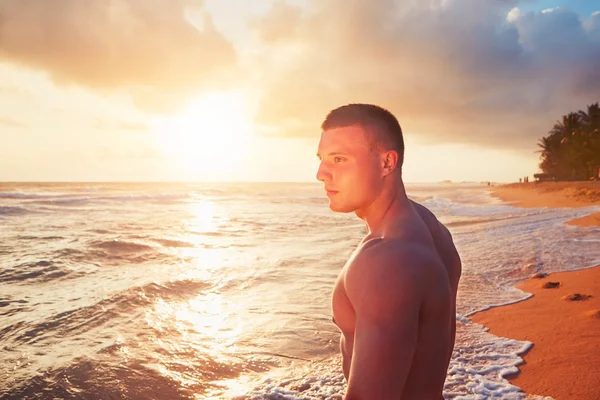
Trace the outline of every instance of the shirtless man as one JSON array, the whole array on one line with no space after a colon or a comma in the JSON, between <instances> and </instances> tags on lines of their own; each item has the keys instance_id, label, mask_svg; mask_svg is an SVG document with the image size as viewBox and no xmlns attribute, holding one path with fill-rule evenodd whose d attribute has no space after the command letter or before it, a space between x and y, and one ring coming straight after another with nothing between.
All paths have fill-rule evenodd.
<instances>
[{"instance_id":1,"label":"shirtless man","mask_svg":"<svg viewBox=\"0 0 600 400\"><path fill-rule=\"evenodd\" d=\"M348 384L345 400L440 400L455 339L456 292L461 272L461 261L449 232L430 211L407 198L402 178L404 143L401 128L396 118L388 111L378 106L365 104L350 104L331 111L324 120L317 156L321 159L316 179L324 183L331 211L347 213L353 212L364 221L368 232L344 266L335 284L332 300L334 322L342 332L340 346L343 359L343 371Z\"/></svg>"}]
</instances>

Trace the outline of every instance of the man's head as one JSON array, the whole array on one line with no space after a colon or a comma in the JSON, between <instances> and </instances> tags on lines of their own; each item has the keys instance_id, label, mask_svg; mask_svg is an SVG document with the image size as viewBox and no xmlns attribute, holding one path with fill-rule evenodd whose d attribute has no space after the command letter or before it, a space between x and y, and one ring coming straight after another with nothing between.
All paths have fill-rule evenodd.
<instances>
[{"instance_id":1,"label":"man's head","mask_svg":"<svg viewBox=\"0 0 600 400\"><path fill-rule=\"evenodd\" d=\"M331 209L340 212L351 212L368 207L381 193L385 185L396 185L401 179L401 171L404 155L404 143L401 128L396 118L387 110L379 106L367 104L350 104L331 110L322 124L322 133L317 156L322 160L316 178L323 182L327 190Z\"/></svg>"}]
</instances>

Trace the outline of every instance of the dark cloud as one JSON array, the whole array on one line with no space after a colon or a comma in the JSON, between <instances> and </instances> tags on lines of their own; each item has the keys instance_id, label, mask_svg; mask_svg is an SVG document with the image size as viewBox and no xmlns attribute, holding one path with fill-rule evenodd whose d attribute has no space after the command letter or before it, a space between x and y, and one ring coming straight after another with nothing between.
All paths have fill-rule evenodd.
<instances>
[{"instance_id":1,"label":"dark cloud","mask_svg":"<svg viewBox=\"0 0 600 400\"><path fill-rule=\"evenodd\" d=\"M267 55L263 64L264 91L259 116L261 123L281 126L281 135L318 135L320 122L330 108L350 102L373 102L386 106L396 114L407 132L419 132L425 141L454 142L515 147L529 146L542 136L562 114L584 108L587 104L600 100L600 36L598 27L599 15L587 23L570 11L564 10L542 13L526 13L509 22L506 15L517 2L490 0L405 1L379 0L368 2L357 0L336 0L312 3L314 12L300 16L291 6L279 5L265 18L264 30L260 35L270 46L270 53L286 54L287 62L275 62ZM280 40L274 35L280 31Z\"/></svg>"},{"instance_id":2,"label":"dark cloud","mask_svg":"<svg viewBox=\"0 0 600 400\"><path fill-rule=\"evenodd\" d=\"M185 14L186 7L194 6L197 11L202 3L188 0L121 0L99 1L64 0L1 0L0 5L0 60L46 71L56 83L83 85L96 90L129 90L134 96L138 104L147 107L162 108L176 104L188 95L221 81L237 60L232 46L214 27L208 14L204 15L203 26L201 30L190 24Z\"/></svg>"},{"instance_id":3,"label":"dark cloud","mask_svg":"<svg viewBox=\"0 0 600 400\"><path fill-rule=\"evenodd\" d=\"M0 126L2 126L10 128L27 128L27 125L24 124L10 117L0 117Z\"/></svg>"}]
</instances>

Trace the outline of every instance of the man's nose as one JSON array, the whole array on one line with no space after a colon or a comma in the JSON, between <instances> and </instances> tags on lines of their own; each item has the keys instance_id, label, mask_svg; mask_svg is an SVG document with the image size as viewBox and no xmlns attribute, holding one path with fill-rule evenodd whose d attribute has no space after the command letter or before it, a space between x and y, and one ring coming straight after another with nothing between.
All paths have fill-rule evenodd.
<instances>
[{"instance_id":1,"label":"man's nose","mask_svg":"<svg viewBox=\"0 0 600 400\"><path fill-rule=\"evenodd\" d=\"M327 164L322 161L321 161L316 175L316 179L322 182L325 182L325 180L330 180L331 176L331 174L326 165Z\"/></svg>"}]
</instances>

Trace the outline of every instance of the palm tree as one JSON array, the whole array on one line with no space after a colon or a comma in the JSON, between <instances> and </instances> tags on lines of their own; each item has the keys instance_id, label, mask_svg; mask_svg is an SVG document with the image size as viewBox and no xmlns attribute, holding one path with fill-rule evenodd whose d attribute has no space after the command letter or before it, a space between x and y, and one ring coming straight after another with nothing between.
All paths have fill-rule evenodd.
<instances>
[{"instance_id":1,"label":"palm tree","mask_svg":"<svg viewBox=\"0 0 600 400\"><path fill-rule=\"evenodd\" d=\"M558 141L558 145L554 150L553 158L556 158L556 165L557 169L556 174L557 179L562 180L573 180L578 178L581 162L577 155L576 147L578 147L580 141L579 132L581 129L581 116L577 113L572 112L563 116L562 121L557 121L550 132L550 138L554 141Z\"/></svg>"},{"instance_id":2,"label":"palm tree","mask_svg":"<svg viewBox=\"0 0 600 400\"><path fill-rule=\"evenodd\" d=\"M560 136L556 135L547 137L543 137L538 141L538 145L541 149L540 151L542 160L539 166L541 170L550 175L557 177L560 175L560 161L559 154L561 142Z\"/></svg>"},{"instance_id":3,"label":"palm tree","mask_svg":"<svg viewBox=\"0 0 600 400\"><path fill-rule=\"evenodd\" d=\"M584 126L582 131L583 141L582 157L585 161L588 172L588 177L598 178L598 176L600 165L600 107L599 103L595 103L587 106L587 112L581 111L579 113Z\"/></svg>"},{"instance_id":4,"label":"palm tree","mask_svg":"<svg viewBox=\"0 0 600 400\"><path fill-rule=\"evenodd\" d=\"M597 102L587 107L587 111L571 112L563 116L561 120L557 121L549 132L548 136L540 139L538 144L541 160L539 165L543 172L552 175L558 180L585 180L598 176L600 165L600 106Z\"/></svg>"}]
</instances>

